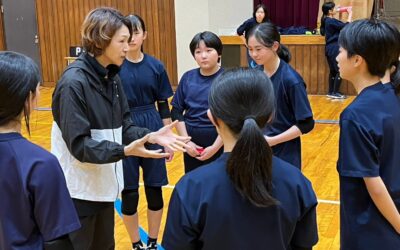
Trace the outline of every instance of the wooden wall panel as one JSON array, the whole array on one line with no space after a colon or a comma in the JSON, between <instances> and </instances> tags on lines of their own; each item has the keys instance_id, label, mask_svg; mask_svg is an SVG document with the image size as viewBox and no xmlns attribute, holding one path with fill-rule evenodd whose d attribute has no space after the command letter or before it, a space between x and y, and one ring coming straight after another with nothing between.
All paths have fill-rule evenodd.
<instances>
[{"instance_id":1,"label":"wooden wall panel","mask_svg":"<svg viewBox=\"0 0 400 250\"><path fill-rule=\"evenodd\" d=\"M292 58L290 63L295 70L302 76L307 86L307 92L310 94L318 94L322 95L327 94L328 90L328 86L329 68L325 56L325 52L324 45L306 45L289 45L287 46L291 52ZM340 90L343 93L349 95L356 95L356 91L350 82L343 80Z\"/></svg>"},{"instance_id":2,"label":"wooden wall panel","mask_svg":"<svg viewBox=\"0 0 400 250\"><path fill-rule=\"evenodd\" d=\"M45 85L54 85L61 75L67 63L65 57L69 56L69 46L81 46L80 31L81 25L88 12L92 9L103 6L112 7L121 11L124 15L131 14L138 14L144 19L148 33L148 37L144 43L144 48L145 52L161 60L164 64L169 76L172 85L177 86L178 82L177 78L175 25L174 0L66 0L36 0L36 4L40 45L40 50L43 79ZM2 35L0 30L0 50Z\"/></svg>"}]
</instances>

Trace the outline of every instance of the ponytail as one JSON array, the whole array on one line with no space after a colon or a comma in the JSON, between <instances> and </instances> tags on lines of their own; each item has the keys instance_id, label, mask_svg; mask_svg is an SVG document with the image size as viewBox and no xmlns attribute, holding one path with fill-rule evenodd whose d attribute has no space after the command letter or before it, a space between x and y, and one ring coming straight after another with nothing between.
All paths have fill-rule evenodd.
<instances>
[{"instance_id":1,"label":"ponytail","mask_svg":"<svg viewBox=\"0 0 400 250\"><path fill-rule=\"evenodd\" d=\"M235 187L242 196L247 198L252 204L258 207L266 207L277 204L277 201L271 196L272 184L272 151L265 139L262 132L257 123L254 117L246 117L241 131L235 146L232 151L227 163L227 172Z\"/></svg>"},{"instance_id":2,"label":"ponytail","mask_svg":"<svg viewBox=\"0 0 400 250\"><path fill-rule=\"evenodd\" d=\"M285 45L281 44L280 45L280 46L277 52L278 56L287 63L289 63L291 59L291 54L289 50Z\"/></svg>"},{"instance_id":3,"label":"ponytail","mask_svg":"<svg viewBox=\"0 0 400 250\"><path fill-rule=\"evenodd\" d=\"M322 5L322 12L320 28L320 34L323 36L325 36L325 22L330 10L331 10L335 7L335 3L331 1L327 2Z\"/></svg>"},{"instance_id":4,"label":"ponytail","mask_svg":"<svg viewBox=\"0 0 400 250\"><path fill-rule=\"evenodd\" d=\"M272 151L265 139L261 129L266 126L274 112L275 106L275 98L272 83L265 73L259 70L251 69L239 68L225 71L215 79L211 87L208 100L211 115L218 126L218 121L222 121L237 140L227 162L226 169L228 175L236 189L242 197L249 200L250 203L258 207L267 207L278 203L271 195L272 185Z\"/></svg>"},{"instance_id":5,"label":"ponytail","mask_svg":"<svg viewBox=\"0 0 400 250\"><path fill-rule=\"evenodd\" d=\"M320 35L325 36L325 20L327 16L324 14L323 14L321 18L320 31Z\"/></svg>"},{"instance_id":6,"label":"ponytail","mask_svg":"<svg viewBox=\"0 0 400 250\"><path fill-rule=\"evenodd\" d=\"M393 65L395 68L394 72L391 73L390 78L392 85L395 87L395 91L398 96L400 96L400 70L399 68L400 64L398 60L397 63L398 64Z\"/></svg>"}]
</instances>

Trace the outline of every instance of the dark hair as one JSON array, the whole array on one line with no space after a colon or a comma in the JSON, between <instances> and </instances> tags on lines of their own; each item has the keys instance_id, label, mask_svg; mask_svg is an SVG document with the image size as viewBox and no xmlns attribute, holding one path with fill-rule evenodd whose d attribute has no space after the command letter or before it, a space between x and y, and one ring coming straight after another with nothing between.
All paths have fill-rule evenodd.
<instances>
[{"instance_id":1,"label":"dark hair","mask_svg":"<svg viewBox=\"0 0 400 250\"><path fill-rule=\"evenodd\" d=\"M138 32L136 31L143 30L141 31L146 32L146 29L145 24L143 20L140 16L133 14L129 15L128 14L127 18L131 23L133 33L134 32Z\"/></svg>"},{"instance_id":2,"label":"dark hair","mask_svg":"<svg viewBox=\"0 0 400 250\"><path fill-rule=\"evenodd\" d=\"M325 20L327 16L328 15L330 10L331 10L335 7L335 3L330 1L331 2L327 2L322 5L322 12L320 28L320 34L324 36L325 34Z\"/></svg>"},{"instance_id":3,"label":"dark hair","mask_svg":"<svg viewBox=\"0 0 400 250\"><path fill-rule=\"evenodd\" d=\"M397 62L394 63L393 62L392 67L395 67L394 72L391 73L390 77L392 85L395 87L396 93L396 94L400 96L400 71L399 66L400 68L400 63L398 59Z\"/></svg>"},{"instance_id":4,"label":"dark hair","mask_svg":"<svg viewBox=\"0 0 400 250\"><path fill-rule=\"evenodd\" d=\"M274 93L271 81L262 71L253 69L238 68L226 71L216 78L211 88L208 99L210 111L217 124L219 119L225 123L237 138L237 142L232 151L228 160L226 168L228 174L234 185L240 194L256 206L261 207L267 207L271 205L278 204L271 194L272 176L272 152L270 147L264 137L261 128L265 127L274 111Z\"/></svg>"},{"instance_id":5,"label":"dark hair","mask_svg":"<svg viewBox=\"0 0 400 250\"><path fill-rule=\"evenodd\" d=\"M147 31L146 30L145 24L143 20L140 16L136 15L132 14L134 15L128 15L126 18L131 22L132 32L137 32L142 29L143 33ZM142 43L141 50L143 53L143 45Z\"/></svg>"},{"instance_id":6,"label":"dark hair","mask_svg":"<svg viewBox=\"0 0 400 250\"><path fill-rule=\"evenodd\" d=\"M40 81L40 74L37 66L31 58L19 53L8 51L0 52L0 126L5 125L12 121L19 121L21 112L24 111L25 122L29 135L30 133L29 123L30 111L30 107L25 105L27 99L30 98L30 93L34 94L36 93L36 89Z\"/></svg>"},{"instance_id":7,"label":"dark hair","mask_svg":"<svg viewBox=\"0 0 400 250\"><path fill-rule=\"evenodd\" d=\"M246 40L246 44L248 44L248 41L250 37L254 36L259 43L266 47L272 47L275 41L279 43L279 47L277 51L278 56L283 60L286 62L290 62L291 58L291 55L289 49L285 46L280 43L280 36L279 32L277 28L274 24L268 22L266 23L262 23L255 26L248 32L245 35Z\"/></svg>"},{"instance_id":8,"label":"dark hair","mask_svg":"<svg viewBox=\"0 0 400 250\"><path fill-rule=\"evenodd\" d=\"M364 19L355 21L345 26L341 31L339 37L339 45L347 51L348 58L357 55L361 56L366 62L370 75L378 76L382 78L385 74L386 70L390 68L399 64L398 60L400 52L400 32L394 25L381 20L371 19L370 20ZM391 76L391 81L396 87L396 91L399 92L399 80L398 76L399 67L396 67L395 71Z\"/></svg>"},{"instance_id":9,"label":"dark hair","mask_svg":"<svg viewBox=\"0 0 400 250\"><path fill-rule=\"evenodd\" d=\"M263 4L258 4L255 8L253 12L253 18L256 19L256 13L258 9L262 8L265 14L264 19L263 18L262 23L264 22L268 22L270 21L269 17L269 13L266 6Z\"/></svg>"},{"instance_id":10,"label":"dark hair","mask_svg":"<svg viewBox=\"0 0 400 250\"><path fill-rule=\"evenodd\" d=\"M209 31L205 31L196 34L191 41L189 46L193 58L195 54L195 50L199 47L199 43L204 40L205 45L210 48L212 48L216 50L219 56L223 55L222 54L223 46L221 41L219 37L215 34Z\"/></svg>"},{"instance_id":11,"label":"dark hair","mask_svg":"<svg viewBox=\"0 0 400 250\"><path fill-rule=\"evenodd\" d=\"M132 35L132 31L131 22L125 17L116 9L105 7L92 9L85 18L81 28L82 44L83 48L88 52L96 56L103 54L104 50L110 43L117 30L121 28L124 24L129 30L130 35ZM131 37L129 37L130 42Z\"/></svg>"}]
</instances>

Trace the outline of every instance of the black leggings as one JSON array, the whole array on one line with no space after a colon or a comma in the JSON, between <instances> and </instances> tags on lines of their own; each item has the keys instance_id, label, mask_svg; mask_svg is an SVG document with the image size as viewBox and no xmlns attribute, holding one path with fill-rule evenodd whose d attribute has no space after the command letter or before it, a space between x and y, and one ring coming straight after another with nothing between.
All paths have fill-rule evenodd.
<instances>
[{"instance_id":1,"label":"black leggings","mask_svg":"<svg viewBox=\"0 0 400 250\"><path fill-rule=\"evenodd\" d=\"M326 54L326 56L328 63L330 71L329 76L329 87L328 92L329 94L338 93L340 88L341 82L340 73L339 75L339 70L336 59L337 55L338 54L335 53L331 54Z\"/></svg>"}]
</instances>

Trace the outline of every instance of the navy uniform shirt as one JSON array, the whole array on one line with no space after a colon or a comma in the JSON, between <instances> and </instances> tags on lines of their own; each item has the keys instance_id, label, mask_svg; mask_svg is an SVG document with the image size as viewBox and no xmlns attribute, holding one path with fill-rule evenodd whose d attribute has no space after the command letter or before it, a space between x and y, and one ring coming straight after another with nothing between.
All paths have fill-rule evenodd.
<instances>
[{"instance_id":1,"label":"navy uniform shirt","mask_svg":"<svg viewBox=\"0 0 400 250\"><path fill-rule=\"evenodd\" d=\"M273 156L272 184L273 188L272 195L281 204L264 208L256 207L246 199L242 197L233 185L226 171L226 163L231 153L224 153L215 161L184 175L175 188L170 201L166 225L162 244L166 250L214 249L268 249L275 250L290 249L290 244L306 248L315 245L318 240L316 220L316 209L317 201L310 182L303 176L299 170L287 163Z\"/></svg>"},{"instance_id":2,"label":"navy uniform shirt","mask_svg":"<svg viewBox=\"0 0 400 250\"><path fill-rule=\"evenodd\" d=\"M281 59L278 70L270 78L273 84L276 100L276 109L274 118L271 124L264 129L264 133L269 136L274 136L282 133L294 125L299 121L313 116L309 101L307 95L304 81L300 75L288 64ZM281 143L274 146L272 148L274 155L286 161L299 168L301 168L301 144L300 137L293 139L293 140Z\"/></svg>"},{"instance_id":3,"label":"navy uniform shirt","mask_svg":"<svg viewBox=\"0 0 400 250\"><path fill-rule=\"evenodd\" d=\"M43 249L44 241L49 241L78 229L80 225L76 211L67 189L66 182L60 166L56 158L48 152L24 139L19 133L0 133L0 198L1 202L0 209L0 249Z\"/></svg>"},{"instance_id":4,"label":"navy uniform shirt","mask_svg":"<svg viewBox=\"0 0 400 250\"><path fill-rule=\"evenodd\" d=\"M339 157L337 167L340 177L340 183L341 241L341 250L374 249L396 250L400 249L400 237L379 211L372 200L368 192L363 178L380 176L385 184L398 210L400 209L400 101L394 92L394 88L389 84L384 85L378 83L364 89L356 98L342 113L340 117L340 130Z\"/></svg>"},{"instance_id":5,"label":"navy uniform shirt","mask_svg":"<svg viewBox=\"0 0 400 250\"><path fill-rule=\"evenodd\" d=\"M336 57L338 53L339 49L338 40L341 29L348 23L344 23L339 20L334 18L326 17L325 22L325 39L326 47L325 45L326 54L335 56Z\"/></svg>"},{"instance_id":6,"label":"navy uniform shirt","mask_svg":"<svg viewBox=\"0 0 400 250\"><path fill-rule=\"evenodd\" d=\"M240 25L237 29L237 33L239 36L244 35L245 35L245 33L249 32L252 28L258 24L258 23L256 19L257 18L251 17Z\"/></svg>"},{"instance_id":7,"label":"navy uniform shirt","mask_svg":"<svg viewBox=\"0 0 400 250\"><path fill-rule=\"evenodd\" d=\"M223 72L223 70L221 67L215 74L208 76L203 76L200 72L200 68L196 68L186 72L182 77L179 83L178 87L171 103L172 106L179 111L184 112L184 122L188 125L194 127L215 127L208 118L207 115L207 111L209 107L208 102L208 95L211 88L212 83L215 78Z\"/></svg>"},{"instance_id":8,"label":"navy uniform shirt","mask_svg":"<svg viewBox=\"0 0 400 250\"><path fill-rule=\"evenodd\" d=\"M158 60L150 55L144 54L144 57L142 61L137 63L133 63L128 60L124 60L119 73L130 108L152 104L160 100L166 100L173 95L173 94L169 79L163 64Z\"/></svg>"}]
</instances>

